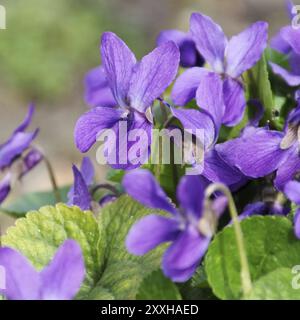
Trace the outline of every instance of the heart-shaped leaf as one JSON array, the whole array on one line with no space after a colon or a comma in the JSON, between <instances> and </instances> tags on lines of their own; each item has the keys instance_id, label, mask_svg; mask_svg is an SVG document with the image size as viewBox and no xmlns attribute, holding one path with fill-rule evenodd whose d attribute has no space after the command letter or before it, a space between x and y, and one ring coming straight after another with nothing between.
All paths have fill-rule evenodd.
<instances>
[{"instance_id":1,"label":"heart-shaped leaf","mask_svg":"<svg viewBox=\"0 0 300 320\"><path fill-rule=\"evenodd\" d=\"M87 272L85 281L77 298L86 299L135 299L143 279L159 268L163 246L142 257L134 256L128 253L125 247L125 239L130 228L138 219L150 213L149 209L145 208L127 196L123 196L114 202L104 207L100 213L98 222L91 212L83 212L77 207L69 207L63 204L59 204L55 207L47 206L27 214L25 218L18 219L15 226L9 229L7 235L2 237L2 245L12 247L21 252L30 260L37 269L43 268L51 259L59 246L68 238L78 241L83 251Z\"/></svg>"},{"instance_id":2,"label":"heart-shaped leaf","mask_svg":"<svg viewBox=\"0 0 300 320\"><path fill-rule=\"evenodd\" d=\"M300 260L300 241L294 236L293 227L291 221L285 217L271 216L255 216L250 218L244 219L241 223L244 238L251 276L254 288L254 295L261 295L263 285L272 282L272 276L274 281L287 279L288 283L283 286L279 283L272 286L273 293L273 297L284 294L288 297L288 292L283 293L282 290L290 285L291 281L289 275L287 275L286 270L290 270L290 275L294 266L299 264ZM215 295L222 299L238 299L242 298L241 282L240 275L240 261L233 226L228 226L216 236L209 248L205 261L205 268L210 286L211 286ZM293 292L292 296L297 296L300 300L300 290L297 294ZM282 269L285 269L284 274Z\"/></svg>"},{"instance_id":3,"label":"heart-shaped leaf","mask_svg":"<svg viewBox=\"0 0 300 320\"><path fill-rule=\"evenodd\" d=\"M137 300L181 300L181 296L179 291L176 285L169 279L164 276L161 270L157 270L152 273L144 279L140 286L137 296Z\"/></svg>"}]
</instances>

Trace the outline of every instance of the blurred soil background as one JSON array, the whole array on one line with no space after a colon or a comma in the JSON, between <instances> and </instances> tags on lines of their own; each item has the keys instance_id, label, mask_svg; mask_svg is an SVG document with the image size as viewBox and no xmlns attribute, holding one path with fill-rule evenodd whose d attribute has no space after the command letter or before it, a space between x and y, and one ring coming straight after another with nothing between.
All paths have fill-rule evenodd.
<instances>
[{"instance_id":1,"label":"blurred soil background","mask_svg":"<svg viewBox=\"0 0 300 320\"><path fill-rule=\"evenodd\" d=\"M209 15L222 26L229 36L237 33L254 21L263 20L270 22L270 35L274 34L281 26L288 23L283 0L108 0L2 0L0 4L6 7L7 30L0 30L0 105L0 144L8 138L14 128L23 118L31 101L35 102L37 110L32 128L41 127L37 143L48 156L54 167L59 185L63 186L72 182L71 163L80 163L82 156L76 149L73 140L73 128L78 117L87 110L83 97L83 80L86 72L100 63L99 48L99 40L103 31L113 31L123 38L136 54L140 58L155 46L155 38L161 29L178 28L188 31L189 17L192 12L199 11ZM18 187L11 197L15 197L24 192L50 189L50 185L45 166L41 165L23 180L22 186ZM97 175L99 180L104 179L106 168L97 165ZM1 228L5 229L6 225L11 224L12 220L0 216ZM90 153L91 158L95 161L95 148Z\"/></svg>"}]
</instances>

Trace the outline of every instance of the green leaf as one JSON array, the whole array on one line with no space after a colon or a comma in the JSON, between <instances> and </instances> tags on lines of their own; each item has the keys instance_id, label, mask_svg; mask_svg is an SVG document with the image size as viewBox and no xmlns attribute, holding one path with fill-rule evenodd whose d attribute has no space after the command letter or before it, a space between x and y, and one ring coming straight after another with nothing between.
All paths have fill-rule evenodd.
<instances>
[{"instance_id":1,"label":"green leaf","mask_svg":"<svg viewBox=\"0 0 300 320\"><path fill-rule=\"evenodd\" d=\"M159 165L159 177L158 179L159 183L169 197L176 203L177 199L176 198L176 190L178 183L180 179L184 174L185 168L180 165L170 164L162 164L164 165Z\"/></svg>"},{"instance_id":2,"label":"green leaf","mask_svg":"<svg viewBox=\"0 0 300 320\"><path fill-rule=\"evenodd\" d=\"M256 216L242 220L241 225L243 232L251 276L254 285L259 281L263 282L262 278L270 273L283 268L291 270L295 265L299 264L300 250L300 241L295 238L292 224L289 219L284 217L268 216ZM233 226L227 226L223 231L218 234L210 245L205 261L205 268L209 283L212 288L215 295L222 299L241 299L240 262ZM300 291L298 297L300 300Z\"/></svg>"},{"instance_id":3,"label":"green leaf","mask_svg":"<svg viewBox=\"0 0 300 320\"><path fill-rule=\"evenodd\" d=\"M2 238L3 245L12 247L23 253L33 264L39 270L47 265L60 245L68 238L75 239L81 245L85 259L87 275L78 297L82 299L135 299L139 288L144 278L159 268L164 245L141 257L134 256L128 253L125 247L125 239L131 226L140 218L151 212L127 196L123 196L114 202L104 207L100 213L98 222L91 212L84 212L76 207L69 207L63 204L59 204L54 207L47 206L27 214L25 218L17 219L16 226L9 229L7 235Z\"/></svg>"},{"instance_id":4,"label":"green leaf","mask_svg":"<svg viewBox=\"0 0 300 320\"><path fill-rule=\"evenodd\" d=\"M33 211L27 214L25 218L18 219L15 226L8 229L7 234L2 237L2 244L16 249L26 256L36 268L40 270L49 263L59 246L67 239L74 239L79 243L82 249L85 260L86 270L86 279L81 289L80 296L85 295L91 288L95 287L96 282L100 275L101 268L104 262L99 260L98 244L100 237L98 225L96 220L91 212L84 212L75 206L71 208L63 204L59 204L55 207L47 206L42 208L38 211Z\"/></svg>"},{"instance_id":5,"label":"green leaf","mask_svg":"<svg viewBox=\"0 0 300 320\"><path fill-rule=\"evenodd\" d=\"M266 124L269 120L272 124L273 118L273 110L274 104L272 91L268 73L267 62L265 52L262 57L254 67L244 73L243 78L244 76L244 81L246 88L246 100L253 99L258 99L263 105L265 109L264 116L262 120L262 124Z\"/></svg>"},{"instance_id":6,"label":"green leaf","mask_svg":"<svg viewBox=\"0 0 300 320\"><path fill-rule=\"evenodd\" d=\"M96 286L95 288L91 290L91 292L83 299L88 300L115 300L115 298L109 290L102 287Z\"/></svg>"},{"instance_id":7,"label":"green leaf","mask_svg":"<svg viewBox=\"0 0 300 320\"><path fill-rule=\"evenodd\" d=\"M279 268L263 276L254 283L252 291L248 297L247 295L247 299L254 300L300 300L300 291L298 287L293 288L293 281L297 280L294 274L292 273L290 268Z\"/></svg>"},{"instance_id":8,"label":"green leaf","mask_svg":"<svg viewBox=\"0 0 300 320\"><path fill-rule=\"evenodd\" d=\"M125 240L129 230L134 223L139 219L153 211L144 207L127 196L121 196L118 200L104 207L100 213L99 220L99 224L102 236L99 246L103 253L106 267L102 269L102 273L97 285L98 286L108 289L116 299L135 299L140 286L144 278L160 267L161 256L165 246L161 246L154 250L143 256L134 256L128 253L125 247Z\"/></svg>"},{"instance_id":9,"label":"green leaf","mask_svg":"<svg viewBox=\"0 0 300 320\"><path fill-rule=\"evenodd\" d=\"M269 68L270 72L269 74L270 80L272 86L272 90L274 98L274 106L273 110L274 116L272 125L278 130L283 130L287 117L289 113L292 109L296 107L296 103L294 97L295 88L290 86L278 75L273 73L271 68ZM289 61L289 56L268 48L266 52L267 61L268 60L278 65L287 70L291 69L290 68Z\"/></svg>"},{"instance_id":10,"label":"green leaf","mask_svg":"<svg viewBox=\"0 0 300 320\"><path fill-rule=\"evenodd\" d=\"M181 300L181 296L179 291L176 285L169 279L164 276L160 269L152 273L144 279L139 288L137 296L137 300Z\"/></svg>"},{"instance_id":11,"label":"green leaf","mask_svg":"<svg viewBox=\"0 0 300 320\"><path fill-rule=\"evenodd\" d=\"M55 205L57 202L54 195L53 191L48 191L46 192L38 192L25 194L14 201L5 206L0 208L0 211L9 215L16 218L24 217L28 211L37 210L42 207L48 205ZM59 189L61 197L61 202L67 202L67 194L71 186L66 186Z\"/></svg>"},{"instance_id":12,"label":"green leaf","mask_svg":"<svg viewBox=\"0 0 300 320\"><path fill-rule=\"evenodd\" d=\"M265 55L268 61L271 61L276 64L282 67L283 68L288 69L289 67L289 59L287 55L279 52L271 48L267 48L265 52Z\"/></svg>"},{"instance_id":13,"label":"green leaf","mask_svg":"<svg viewBox=\"0 0 300 320\"><path fill-rule=\"evenodd\" d=\"M190 280L183 284L179 285L180 291L184 300L213 300L217 299L213 293L207 281L207 278L203 265L200 265L193 276Z\"/></svg>"}]
</instances>

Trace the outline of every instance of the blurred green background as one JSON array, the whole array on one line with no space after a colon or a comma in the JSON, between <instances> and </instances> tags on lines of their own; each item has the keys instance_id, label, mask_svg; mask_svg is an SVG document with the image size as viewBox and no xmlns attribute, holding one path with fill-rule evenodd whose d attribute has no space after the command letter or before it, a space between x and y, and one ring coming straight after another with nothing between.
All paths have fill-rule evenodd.
<instances>
[{"instance_id":1,"label":"blurred green background","mask_svg":"<svg viewBox=\"0 0 300 320\"><path fill-rule=\"evenodd\" d=\"M284 0L135 0L22 0L7 0L0 3L6 7L7 29L0 32L0 143L6 139L25 114L28 103L32 101L36 102L37 110L33 127L39 126L41 130L36 144L42 147L54 165L59 184L63 185L72 181L71 162L80 162L81 156L74 146L73 137L73 130L76 120L86 109L83 99L83 78L87 71L100 63L99 48L99 41L102 32L108 30L114 31L123 38L139 57L154 47L156 37L161 29L174 28L188 29L189 16L194 11L200 11L210 16L221 24L228 35L232 35L256 20L267 20L270 24L270 33L274 34L280 26L288 22L284 7ZM26 191L46 189L50 186L45 168L41 166L24 179L23 184L14 195ZM98 167L98 179L104 178L105 168ZM91 157L95 160L95 148L91 152Z\"/></svg>"}]
</instances>

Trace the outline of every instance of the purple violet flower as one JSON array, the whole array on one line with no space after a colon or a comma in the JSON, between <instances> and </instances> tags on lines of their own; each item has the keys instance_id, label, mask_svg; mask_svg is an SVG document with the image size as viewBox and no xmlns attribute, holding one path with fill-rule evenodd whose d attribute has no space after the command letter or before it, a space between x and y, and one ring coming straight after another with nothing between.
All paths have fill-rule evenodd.
<instances>
[{"instance_id":1,"label":"purple violet flower","mask_svg":"<svg viewBox=\"0 0 300 320\"><path fill-rule=\"evenodd\" d=\"M220 158L214 148L217 141L222 120L222 114L225 109L222 91L222 81L218 74L210 73L205 80L200 82L197 92L197 103L203 107L199 110L182 108L178 109L171 107L171 111L176 118L180 120L185 130L195 132L200 129L204 129L204 141L203 141L203 136L197 137L202 142L204 151L203 163L197 164L199 171L199 173L211 182L220 182L235 189L246 182L246 178L238 169L233 166L229 165Z\"/></svg>"},{"instance_id":2,"label":"purple violet flower","mask_svg":"<svg viewBox=\"0 0 300 320\"><path fill-rule=\"evenodd\" d=\"M271 203L267 202L263 202L259 201L261 202L257 202L249 204L245 207L243 211L238 217L240 221L248 217L250 217L254 215L277 215L284 216L288 214L289 210L289 209L285 207L281 204L280 203L275 201Z\"/></svg>"},{"instance_id":3,"label":"purple violet flower","mask_svg":"<svg viewBox=\"0 0 300 320\"><path fill-rule=\"evenodd\" d=\"M279 65L272 62L269 62L273 72L281 77L288 85L293 86L300 86L300 46L299 42L300 36L300 30L295 30L290 24L280 29L279 33L272 38L271 43L271 47L275 50L283 54L287 55L289 64L289 70L284 68ZM291 20L295 17L292 12L293 5L292 1L287 1L287 6L288 14Z\"/></svg>"},{"instance_id":4,"label":"purple violet flower","mask_svg":"<svg viewBox=\"0 0 300 320\"><path fill-rule=\"evenodd\" d=\"M206 183L200 176L186 176L181 179L177 189L177 198L180 204L180 208L176 209L172 204L151 173L146 170L140 169L124 175L123 185L127 193L132 197L144 205L153 209L163 210L168 212L173 216L165 217L160 215L152 214L143 218L134 225L129 232L126 241L126 246L129 252L135 255L143 255L164 242L172 242L163 257L162 268L166 276L177 282L183 282L187 280L192 276L203 257L216 230L218 218L224 210L227 203L223 197L218 197L210 206L205 200L204 192Z\"/></svg>"},{"instance_id":5,"label":"purple violet flower","mask_svg":"<svg viewBox=\"0 0 300 320\"><path fill-rule=\"evenodd\" d=\"M286 128L283 133L265 128L258 128L250 127L246 128L240 137L215 146L216 150L221 158L230 165L235 166L245 175L252 178L256 178L263 177L276 171L275 185L278 190L283 190L285 184L294 178L296 174L300 171L299 142L300 109L300 103L288 116Z\"/></svg>"},{"instance_id":6,"label":"purple violet flower","mask_svg":"<svg viewBox=\"0 0 300 320\"><path fill-rule=\"evenodd\" d=\"M154 100L158 98L171 83L176 76L178 68L180 55L177 46L172 42L165 43L155 49L138 63L134 55L124 42L113 33L107 32L102 35L101 49L102 62L108 82L117 104L115 108L101 106L94 108L80 117L75 128L75 139L76 145L81 152L85 153L94 145L99 135L106 129L111 129L115 131L117 137L117 143L114 147L117 156L116 163L110 165L115 168L128 169L138 167L141 163L135 164L127 157L128 162L122 163L118 156L127 156L128 151L133 144L131 141L126 147L120 139L118 132L120 122L126 122L128 131L135 129L142 129L148 134L148 144L144 143L140 152L140 159L146 160L148 158L151 141L151 131L153 124L151 112L151 106Z\"/></svg>"},{"instance_id":7,"label":"purple violet flower","mask_svg":"<svg viewBox=\"0 0 300 320\"><path fill-rule=\"evenodd\" d=\"M266 22L256 22L238 35L233 37L228 41L220 26L215 23L210 17L197 13L193 13L190 20L190 31L197 48L204 58L210 65L214 73L218 73L222 78L223 85L224 105L225 107L221 114L221 123L229 126L233 126L239 123L242 119L246 105L243 86L241 76L244 72L252 67L260 58L267 45L268 25ZM172 95L172 99L176 105L183 106L191 100L199 95L197 91L200 83L206 81L206 77L212 72L207 69L197 67L193 67L178 77L173 88Z\"/></svg>"},{"instance_id":8,"label":"purple violet flower","mask_svg":"<svg viewBox=\"0 0 300 320\"><path fill-rule=\"evenodd\" d=\"M177 30L172 29L170 30L162 30L157 38L157 45L160 45L169 41L173 41L178 47L180 51L180 65L184 68L188 68L197 66L202 67L205 61L201 55L198 51L194 42L191 35L187 33Z\"/></svg>"},{"instance_id":9,"label":"purple violet flower","mask_svg":"<svg viewBox=\"0 0 300 320\"><path fill-rule=\"evenodd\" d=\"M66 240L57 251L51 262L41 271L36 271L27 259L16 250L6 247L0 248L0 264L5 270L5 278L6 289L0 289L0 293L10 300L70 300L77 294L84 279L85 275L85 270L84 261L81 249L75 240Z\"/></svg>"},{"instance_id":10,"label":"purple violet flower","mask_svg":"<svg viewBox=\"0 0 300 320\"><path fill-rule=\"evenodd\" d=\"M0 182L0 204L4 201L10 192L13 184L16 180L19 180L42 161L43 157L40 152L32 147L31 144L38 133L38 128L33 132L27 132L25 131L31 123L34 112L34 106L30 105L27 115L21 124L16 128L11 136L4 144L0 145L0 170L4 175L3 179Z\"/></svg>"},{"instance_id":11,"label":"purple violet flower","mask_svg":"<svg viewBox=\"0 0 300 320\"><path fill-rule=\"evenodd\" d=\"M297 238L300 239L300 207L299 209L300 203L300 183L296 181L290 181L285 185L284 190L284 192L288 198L298 206L298 207L294 216L294 231Z\"/></svg>"},{"instance_id":12,"label":"purple violet flower","mask_svg":"<svg viewBox=\"0 0 300 320\"><path fill-rule=\"evenodd\" d=\"M11 190L11 173L10 175L9 173L5 175L0 182L0 204L6 199L9 194Z\"/></svg>"},{"instance_id":13,"label":"purple violet flower","mask_svg":"<svg viewBox=\"0 0 300 320\"><path fill-rule=\"evenodd\" d=\"M19 158L25 150L29 148L31 143L34 139L38 132L38 128L33 132L29 133L25 131L31 123L34 111L34 106L30 104L28 112L25 118L21 124L16 128L10 138L5 143L0 145L0 170L2 171L8 167L10 167L16 158Z\"/></svg>"},{"instance_id":14,"label":"purple violet flower","mask_svg":"<svg viewBox=\"0 0 300 320\"><path fill-rule=\"evenodd\" d=\"M68 205L72 206L73 205L80 207L83 210L91 210L92 197L90 193L89 187L93 184L95 173L93 165L91 161L88 157L84 157L82 161L81 168L80 170L73 164L74 183L70 190L68 194Z\"/></svg>"},{"instance_id":15,"label":"purple violet flower","mask_svg":"<svg viewBox=\"0 0 300 320\"><path fill-rule=\"evenodd\" d=\"M115 107L117 104L115 99L110 88L103 66L98 66L88 72L85 78L85 100L88 105L92 107L102 106L103 107Z\"/></svg>"},{"instance_id":16,"label":"purple violet flower","mask_svg":"<svg viewBox=\"0 0 300 320\"><path fill-rule=\"evenodd\" d=\"M43 160L43 158L42 154L38 151L32 148L22 159L20 162L16 161L16 166L11 166L13 167L4 174L4 178L0 181L0 204L5 200L11 191L12 187L12 186L16 181L20 180L37 165Z\"/></svg>"}]
</instances>

